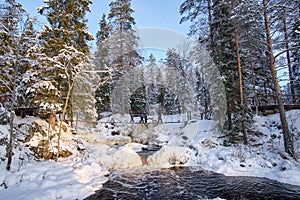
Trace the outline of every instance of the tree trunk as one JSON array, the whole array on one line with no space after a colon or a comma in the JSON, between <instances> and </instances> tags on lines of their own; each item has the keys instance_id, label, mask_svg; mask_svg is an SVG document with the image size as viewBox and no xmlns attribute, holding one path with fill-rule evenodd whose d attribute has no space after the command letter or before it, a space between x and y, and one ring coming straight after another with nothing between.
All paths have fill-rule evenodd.
<instances>
[{"instance_id":1,"label":"tree trunk","mask_svg":"<svg viewBox=\"0 0 300 200\"><path fill-rule=\"evenodd\" d=\"M208 113L209 115L210 110L209 112L209 103L210 101L209 92L206 86L205 85L204 75L203 68L201 68L201 84L203 88L204 96L203 94L204 98L204 119L208 120L209 118Z\"/></svg>"},{"instance_id":2,"label":"tree trunk","mask_svg":"<svg viewBox=\"0 0 300 200\"><path fill-rule=\"evenodd\" d=\"M60 151L60 141L62 129L62 123L65 119L65 116L67 111L67 107L70 99L71 94L71 90L72 91L74 86L74 82L70 82L72 83L69 83L69 88L67 94L65 103L61 119L60 120L59 126L58 139L58 143L56 159L55 160L57 161L59 157Z\"/></svg>"},{"instance_id":3,"label":"tree trunk","mask_svg":"<svg viewBox=\"0 0 300 200\"><path fill-rule=\"evenodd\" d=\"M294 84L293 73L291 61L289 47L289 43L288 41L289 39L286 22L286 13L284 13L283 20L283 26L285 37L286 54L288 67L289 74L290 88L292 97L292 101L294 104L296 103L295 94Z\"/></svg>"},{"instance_id":4,"label":"tree trunk","mask_svg":"<svg viewBox=\"0 0 300 200\"><path fill-rule=\"evenodd\" d=\"M272 75L273 82L275 87L276 97L277 97L278 105L280 116L281 123L283 131L285 151L294 157L294 147L291 134L290 134L285 112L279 85L277 75L275 64L275 58L274 58L272 42L270 28L268 16L267 5L267 0L261 0L263 1L264 15L265 25L267 38L267 42L269 49L270 63L270 67Z\"/></svg>"},{"instance_id":5,"label":"tree trunk","mask_svg":"<svg viewBox=\"0 0 300 200\"><path fill-rule=\"evenodd\" d=\"M234 28L235 42L235 46L238 65L239 82L240 100L241 111L242 117L242 128L244 144L247 145L248 143L247 139L245 115L244 95L243 88L243 79L241 63L240 55L239 50L239 40L238 36L236 23L236 19L234 19ZM234 9L234 4L235 4L234 0L232 0L232 9Z\"/></svg>"},{"instance_id":6,"label":"tree trunk","mask_svg":"<svg viewBox=\"0 0 300 200\"><path fill-rule=\"evenodd\" d=\"M10 108L10 135L9 142L7 148L7 159L8 157L6 168L8 171L12 168L11 167L13 152L13 144L14 138L13 140L14 134L14 111L16 100L16 91L17 77L17 73L18 69L15 69L13 77L13 85L11 99L12 97Z\"/></svg>"},{"instance_id":7,"label":"tree trunk","mask_svg":"<svg viewBox=\"0 0 300 200\"><path fill-rule=\"evenodd\" d=\"M229 108L230 110L232 109L228 107L228 104L227 106L227 118L228 123L227 126L227 130L230 131L232 130L232 116L231 118L232 112L230 111L228 111Z\"/></svg>"},{"instance_id":8,"label":"tree trunk","mask_svg":"<svg viewBox=\"0 0 300 200\"><path fill-rule=\"evenodd\" d=\"M214 38L212 24L211 8L211 0L207 0L208 12L208 20L210 28L210 39L211 47L212 55L214 55L215 48L214 47Z\"/></svg>"},{"instance_id":9,"label":"tree trunk","mask_svg":"<svg viewBox=\"0 0 300 200\"><path fill-rule=\"evenodd\" d=\"M120 68L121 68L120 70L122 71L122 75L121 76L123 76L124 70L124 64L123 53L124 55L123 48L123 23L121 18L120 23L120 30L119 28L120 32L120 60L121 64ZM124 85L125 81L123 77L121 77L120 80L121 82L122 80L122 84L120 90L121 88L121 108L122 116L126 115L125 114L125 98L124 94L125 96L124 87L122 87L126 85Z\"/></svg>"},{"instance_id":10,"label":"tree trunk","mask_svg":"<svg viewBox=\"0 0 300 200\"><path fill-rule=\"evenodd\" d=\"M7 159L8 157L6 169L9 170L11 169L12 158L13 154L13 133L14 125L13 127L14 117L14 108L13 104L15 103L11 102L12 106L11 104L11 109L12 109L10 113L10 137L7 149Z\"/></svg>"},{"instance_id":11,"label":"tree trunk","mask_svg":"<svg viewBox=\"0 0 300 200\"><path fill-rule=\"evenodd\" d=\"M251 68L252 80L253 88L254 98L254 102L256 110L255 112L257 116L258 114L258 101L256 89L255 73L254 65L253 64L253 59L252 52L250 49L250 54L249 56Z\"/></svg>"}]
</instances>

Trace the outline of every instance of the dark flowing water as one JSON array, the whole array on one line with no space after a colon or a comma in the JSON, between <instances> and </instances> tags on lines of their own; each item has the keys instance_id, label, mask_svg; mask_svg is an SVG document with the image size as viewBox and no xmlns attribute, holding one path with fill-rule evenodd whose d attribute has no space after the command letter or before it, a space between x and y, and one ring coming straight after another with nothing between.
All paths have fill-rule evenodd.
<instances>
[{"instance_id":1,"label":"dark flowing water","mask_svg":"<svg viewBox=\"0 0 300 200\"><path fill-rule=\"evenodd\" d=\"M185 199L189 200L198 199L211 199L219 197L219 198L231 200L236 199L245 199L254 200L258 199L287 200L300 200L300 186L296 186L282 183L264 178L248 177L235 177L227 176L203 170L197 167L174 167L169 169L163 169L154 171L143 169L134 171L132 170L120 171L112 173L110 180L104 184L103 188L92 195L86 198L86 200L110 200L117 199L140 200L144 199L163 200L175 199L180 200Z\"/></svg>"}]
</instances>

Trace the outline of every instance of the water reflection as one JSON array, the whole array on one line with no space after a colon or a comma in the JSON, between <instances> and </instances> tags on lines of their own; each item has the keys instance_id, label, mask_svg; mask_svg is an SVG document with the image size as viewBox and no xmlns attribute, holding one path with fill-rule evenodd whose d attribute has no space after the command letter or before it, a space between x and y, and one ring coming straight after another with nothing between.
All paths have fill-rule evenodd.
<instances>
[{"instance_id":1,"label":"water reflection","mask_svg":"<svg viewBox=\"0 0 300 200\"><path fill-rule=\"evenodd\" d=\"M295 186L278 182L264 178L248 177L232 177L203 170L197 167L174 167L169 169L155 170L143 169L135 171L131 170L113 172L110 179L111 180L104 184L104 187L93 195L85 199L89 200L93 200L97 199L101 200L124 199L134 199L138 200L143 199L163 200L176 199L212 199L217 198L228 199L241 199L258 200L262 199L283 200L293 200L300 199L300 186Z\"/></svg>"}]
</instances>

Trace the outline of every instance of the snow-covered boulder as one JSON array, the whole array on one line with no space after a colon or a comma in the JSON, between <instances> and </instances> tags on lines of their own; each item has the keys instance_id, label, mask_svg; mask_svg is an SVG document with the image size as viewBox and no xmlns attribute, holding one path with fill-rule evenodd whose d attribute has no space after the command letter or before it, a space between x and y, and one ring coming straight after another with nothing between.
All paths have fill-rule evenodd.
<instances>
[{"instance_id":1,"label":"snow-covered boulder","mask_svg":"<svg viewBox=\"0 0 300 200\"><path fill-rule=\"evenodd\" d=\"M170 167L174 165L182 165L187 163L192 155L192 150L187 147L177 146L164 146L158 151L152 155L148 157L147 161L149 166L157 167L161 167L166 168Z\"/></svg>"},{"instance_id":2,"label":"snow-covered boulder","mask_svg":"<svg viewBox=\"0 0 300 200\"><path fill-rule=\"evenodd\" d=\"M105 167L105 168L109 170L110 169L114 169L115 164L114 160L113 160L111 155L107 154L100 154L98 158L97 159L101 165Z\"/></svg>"},{"instance_id":3,"label":"snow-covered boulder","mask_svg":"<svg viewBox=\"0 0 300 200\"><path fill-rule=\"evenodd\" d=\"M106 167L108 169L122 169L138 167L143 166L142 161L140 157L131 147L127 146L123 146L118 149L112 148L111 148L105 153L100 154L98 158L100 163Z\"/></svg>"},{"instance_id":4,"label":"snow-covered boulder","mask_svg":"<svg viewBox=\"0 0 300 200\"><path fill-rule=\"evenodd\" d=\"M97 161L98 162L103 163L103 159L101 159L102 155L108 155L110 150L110 149L114 149L116 148L112 148L108 145L102 144L92 144L94 145L89 145L89 148L87 149L87 153L89 153L93 155L93 159Z\"/></svg>"},{"instance_id":5,"label":"snow-covered boulder","mask_svg":"<svg viewBox=\"0 0 300 200\"><path fill-rule=\"evenodd\" d=\"M139 167L143 165L142 161L139 155L132 149L126 146L122 146L124 147L121 147L114 153L112 157L115 162L114 168L117 169L124 168L128 168Z\"/></svg>"},{"instance_id":6,"label":"snow-covered boulder","mask_svg":"<svg viewBox=\"0 0 300 200\"><path fill-rule=\"evenodd\" d=\"M141 158L132 148L126 146L122 146L117 150L112 150L107 152L107 154L101 154L99 158L100 159L100 163L104 165L108 169L125 169L130 168L139 167L143 165Z\"/></svg>"},{"instance_id":7,"label":"snow-covered boulder","mask_svg":"<svg viewBox=\"0 0 300 200\"><path fill-rule=\"evenodd\" d=\"M132 139L128 136L120 136L116 135L118 136L111 136L107 137L107 139L106 140L108 145L124 145L128 143L131 143L132 141Z\"/></svg>"}]
</instances>

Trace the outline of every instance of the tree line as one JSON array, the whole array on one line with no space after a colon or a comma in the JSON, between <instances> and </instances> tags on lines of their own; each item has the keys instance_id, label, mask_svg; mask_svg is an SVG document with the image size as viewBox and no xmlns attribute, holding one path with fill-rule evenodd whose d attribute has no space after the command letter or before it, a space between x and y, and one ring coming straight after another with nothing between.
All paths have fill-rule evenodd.
<instances>
[{"instance_id":1,"label":"tree line","mask_svg":"<svg viewBox=\"0 0 300 200\"><path fill-rule=\"evenodd\" d=\"M294 103L297 101L296 94L299 94L300 87L299 82L299 24L300 6L299 1L264 0L187 0L180 5L180 12L182 16L181 23L191 20L190 34L197 37L200 44L204 45L210 51L211 55L221 74L225 85L227 98L227 110L226 127L229 134L243 133L243 140L244 144L248 144L248 130L251 129L253 113L248 105L247 98L252 97L257 103L258 99L258 94L268 91L276 95L283 132L285 149L290 155L294 156L294 149L293 145L292 134L289 129L283 105L280 83L280 78L277 73L278 68L285 69L288 73L288 92L292 94Z\"/></svg>"}]
</instances>

